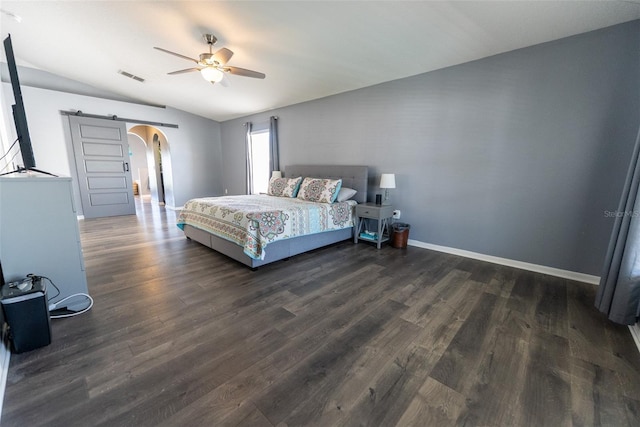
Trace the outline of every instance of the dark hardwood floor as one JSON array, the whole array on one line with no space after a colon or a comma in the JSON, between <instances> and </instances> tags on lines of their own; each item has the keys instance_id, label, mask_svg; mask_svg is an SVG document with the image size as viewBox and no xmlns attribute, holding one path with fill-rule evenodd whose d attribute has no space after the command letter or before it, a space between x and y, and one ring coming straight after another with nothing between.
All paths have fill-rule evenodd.
<instances>
[{"instance_id":1,"label":"dark hardwood floor","mask_svg":"<svg viewBox=\"0 0 640 427\"><path fill-rule=\"evenodd\" d=\"M175 224L175 212L138 201L138 216L85 220L80 223L90 293L96 301L92 311L74 318L53 320L53 343L45 348L11 356L2 420L2 426L370 426L640 426L640 355L627 328L609 322L593 308L595 286L411 247L401 250L347 241L253 271L184 237Z\"/></svg>"}]
</instances>

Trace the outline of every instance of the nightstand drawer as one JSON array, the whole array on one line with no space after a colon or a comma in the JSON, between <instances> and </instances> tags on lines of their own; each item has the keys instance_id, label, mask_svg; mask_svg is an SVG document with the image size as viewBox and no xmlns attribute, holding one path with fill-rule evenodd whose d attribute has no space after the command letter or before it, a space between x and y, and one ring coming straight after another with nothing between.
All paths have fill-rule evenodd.
<instances>
[{"instance_id":1,"label":"nightstand drawer","mask_svg":"<svg viewBox=\"0 0 640 427\"><path fill-rule=\"evenodd\" d=\"M388 218L393 215L393 206L375 206L375 207L364 205L356 205L356 215L363 218L377 219Z\"/></svg>"},{"instance_id":2,"label":"nightstand drawer","mask_svg":"<svg viewBox=\"0 0 640 427\"><path fill-rule=\"evenodd\" d=\"M357 214L359 217L375 219L379 218L379 213L380 212L371 210L364 209L358 211Z\"/></svg>"}]
</instances>

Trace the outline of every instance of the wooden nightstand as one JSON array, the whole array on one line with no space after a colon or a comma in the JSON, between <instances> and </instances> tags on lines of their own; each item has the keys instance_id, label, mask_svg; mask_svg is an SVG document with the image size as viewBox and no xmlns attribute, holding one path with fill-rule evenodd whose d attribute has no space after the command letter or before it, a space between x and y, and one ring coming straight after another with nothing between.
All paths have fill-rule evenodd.
<instances>
[{"instance_id":1,"label":"wooden nightstand","mask_svg":"<svg viewBox=\"0 0 640 427\"><path fill-rule=\"evenodd\" d=\"M373 203L357 204L355 210L355 226L354 243L358 243L359 240L369 241L377 243L377 248L380 249L381 243L389 240L390 232L390 222L392 218L394 208L390 205L377 205ZM364 225L367 219L372 219L377 220L377 239L369 238L360 236L360 233L365 230Z\"/></svg>"}]
</instances>

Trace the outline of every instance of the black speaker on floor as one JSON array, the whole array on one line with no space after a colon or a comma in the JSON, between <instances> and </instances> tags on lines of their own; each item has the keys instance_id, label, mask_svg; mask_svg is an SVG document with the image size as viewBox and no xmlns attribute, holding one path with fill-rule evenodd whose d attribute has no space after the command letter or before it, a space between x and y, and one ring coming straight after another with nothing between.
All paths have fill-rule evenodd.
<instances>
[{"instance_id":1,"label":"black speaker on floor","mask_svg":"<svg viewBox=\"0 0 640 427\"><path fill-rule=\"evenodd\" d=\"M9 335L12 346L12 352L21 353L45 346L51 343L51 330L45 284L41 278L34 276L19 282L7 283L2 287L0 303L1 303L5 321L8 325Z\"/></svg>"}]
</instances>

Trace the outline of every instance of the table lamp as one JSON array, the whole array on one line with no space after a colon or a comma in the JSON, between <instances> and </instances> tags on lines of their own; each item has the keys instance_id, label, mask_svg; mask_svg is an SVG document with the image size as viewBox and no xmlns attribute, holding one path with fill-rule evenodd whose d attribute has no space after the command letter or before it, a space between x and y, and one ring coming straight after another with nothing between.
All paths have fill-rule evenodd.
<instances>
[{"instance_id":1,"label":"table lamp","mask_svg":"<svg viewBox=\"0 0 640 427\"><path fill-rule=\"evenodd\" d=\"M395 178L395 174L381 174L380 184L380 188L385 190L384 195L384 200L383 204L389 204L389 189L396 189Z\"/></svg>"}]
</instances>

